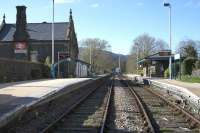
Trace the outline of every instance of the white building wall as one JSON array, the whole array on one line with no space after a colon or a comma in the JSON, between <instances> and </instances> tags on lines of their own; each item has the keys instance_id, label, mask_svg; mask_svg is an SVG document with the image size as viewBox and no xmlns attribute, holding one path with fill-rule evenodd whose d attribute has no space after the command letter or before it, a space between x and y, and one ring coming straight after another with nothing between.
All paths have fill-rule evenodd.
<instances>
[{"instance_id":1,"label":"white building wall","mask_svg":"<svg viewBox=\"0 0 200 133\"><path fill-rule=\"evenodd\" d=\"M76 69L76 77L87 77L88 75L88 66L86 64L79 62L77 62Z\"/></svg>"}]
</instances>

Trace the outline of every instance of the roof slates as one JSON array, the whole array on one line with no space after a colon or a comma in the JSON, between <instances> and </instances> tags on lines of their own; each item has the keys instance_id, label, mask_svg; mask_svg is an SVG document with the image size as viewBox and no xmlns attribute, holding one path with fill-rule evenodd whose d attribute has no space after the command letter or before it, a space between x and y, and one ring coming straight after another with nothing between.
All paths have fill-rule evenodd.
<instances>
[{"instance_id":1,"label":"roof slates","mask_svg":"<svg viewBox=\"0 0 200 133\"><path fill-rule=\"evenodd\" d=\"M50 40L52 39L51 24L52 23L28 23L27 26L27 30L30 36L30 39L33 40ZM13 41L13 36L16 29L16 25L14 24L6 24L0 32L0 41ZM55 30L55 40L66 40L68 26L69 24L68 22L64 22L62 23L56 23L54 24Z\"/></svg>"}]
</instances>

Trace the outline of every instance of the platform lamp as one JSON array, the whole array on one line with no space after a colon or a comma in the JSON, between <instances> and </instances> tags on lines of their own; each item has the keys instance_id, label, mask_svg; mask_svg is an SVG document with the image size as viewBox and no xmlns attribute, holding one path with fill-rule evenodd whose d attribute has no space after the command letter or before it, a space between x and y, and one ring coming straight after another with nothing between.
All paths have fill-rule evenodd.
<instances>
[{"instance_id":1,"label":"platform lamp","mask_svg":"<svg viewBox=\"0 0 200 133\"><path fill-rule=\"evenodd\" d=\"M169 75L170 77L168 78L172 79L172 57L171 56L172 52L171 47L172 40L171 37L172 39L171 28L171 8L172 8L170 3L168 3L164 2L164 7L168 7L169 9L169 47L170 51L169 64Z\"/></svg>"}]
</instances>

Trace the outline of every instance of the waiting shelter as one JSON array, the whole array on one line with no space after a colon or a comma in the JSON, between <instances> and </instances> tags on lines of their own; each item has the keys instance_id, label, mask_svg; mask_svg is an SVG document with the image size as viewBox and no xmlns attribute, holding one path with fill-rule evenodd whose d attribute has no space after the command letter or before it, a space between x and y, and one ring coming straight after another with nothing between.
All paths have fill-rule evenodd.
<instances>
[{"instance_id":1,"label":"waiting shelter","mask_svg":"<svg viewBox=\"0 0 200 133\"><path fill-rule=\"evenodd\" d=\"M142 68L143 70L143 75L147 77L164 77L164 73L165 71L169 66L169 62L171 51L169 50L164 50L160 51L154 54L148 56L137 62L139 65L141 70ZM174 62L174 55L172 55L172 62Z\"/></svg>"}]
</instances>

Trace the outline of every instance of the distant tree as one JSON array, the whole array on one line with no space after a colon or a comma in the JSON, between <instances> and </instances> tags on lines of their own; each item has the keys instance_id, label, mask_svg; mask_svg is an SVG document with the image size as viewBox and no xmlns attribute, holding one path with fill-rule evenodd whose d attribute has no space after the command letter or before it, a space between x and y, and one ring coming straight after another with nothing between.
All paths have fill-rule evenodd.
<instances>
[{"instance_id":1,"label":"distant tree","mask_svg":"<svg viewBox=\"0 0 200 133\"><path fill-rule=\"evenodd\" d=\"M156 38L151 36L148 34L142 34L134 39L131 51L126 64L126 69L127 73L136 73L137 71L137 55L139 60L145 57L157 52L161 50L167 49L168 47L167 43L161 39L156 39Z\"/></svg>"},{"instance_id":2,"label":"distant tree","mask_svg":"<svg viewBox=\"0 0 200 133\"><path fill-rule=\"evenodd\" d=\"M137 72L137 68L136 70L137 67L137 63L136 65L137 60L136 62L136 56L132 55L129 55L126 63L126 73L136 73Z\"/></svg>"},{"instance_id":3,"label":"distant tree","mask_svg":"<svg viewBox=\"0 0 200 133\"><path fill-rule=\"evenodd\" d=\"M167 48L167 43L164 41L160 39L156 40L155 38L147 34L144 34L139 36L133 41L134 43L132 47L131 54L132 55L137 55L137 52L138 52L138 56L140 59L152 54L159 51L160 50L162 50ZM138 50L140 51L136 51Z\"/></svg>"},{"instance_id":4,"label":"distant tree","mask_svg":"<svg viewBox=\"0 0 200 133\"><path fill-rule=\"evenodd\" d=\"M109 71L111 71L114 65L114 63L112 59L112 55L108 54L108 50L109 51L111 47L108 43L108 41L99 39L100 38L89 38L81 41L81 46L86 49L85 50L82 56L83 56L82 59L87 62L89 63L90 61L90 51L91 53L91 63L94 71L96 72L100 70L101 69Z\"/></svg>"}]
</instances>

